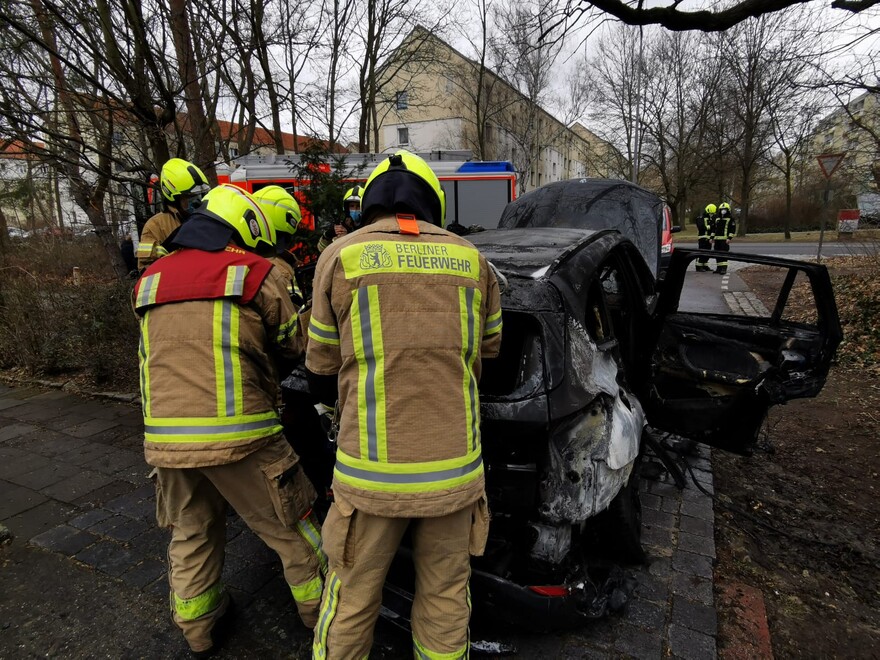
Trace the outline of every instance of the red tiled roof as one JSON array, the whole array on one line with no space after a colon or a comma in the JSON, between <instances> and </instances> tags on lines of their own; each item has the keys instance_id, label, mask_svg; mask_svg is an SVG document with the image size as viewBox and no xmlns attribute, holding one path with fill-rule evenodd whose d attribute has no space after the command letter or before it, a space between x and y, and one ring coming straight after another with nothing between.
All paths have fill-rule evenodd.
<instances>
[{"instance_id":1,"label":"red tiled roof","mask_svg":"<svg viewBox=\"0 0 880 660\"><path fill-rule=\"evenodd\" d=\"M297 135L296 140L298 148L294 149L294 134L282 131L282 140L285 151L301 151L317 139L310 136ZM217 119L217 124L222 138L236 141L239 136L243 136L244 129L235 123ZM252 142L253 146L265 146L274 147L275 143L271 132L261 127L255 127ZM336 152L346 152L345 147L336 144ZM326 140L317 140L320 144L328 145Z\"/></svg>"},{"instance_id":2,"label":"red tiled roof","mask_svg":"<svg viewBox=\"0 0 880 660\"><path fill-rule=\"evenodd\" d=\"M0 158L24 159L37 157L33 151L45 148L45 144L41 142L34 142L30 144L20 140L0 140Z\"/></svg>"}]
</instances>

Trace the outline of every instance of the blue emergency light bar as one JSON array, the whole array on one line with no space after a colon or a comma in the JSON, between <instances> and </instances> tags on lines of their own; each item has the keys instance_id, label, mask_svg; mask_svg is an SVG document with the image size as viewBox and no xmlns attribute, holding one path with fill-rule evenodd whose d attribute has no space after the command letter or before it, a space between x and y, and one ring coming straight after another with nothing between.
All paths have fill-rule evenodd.
<instances>
[{"instance_id":1,"label":"blue emergency light bar","mask_svg":"<svg viewBox=\"0 0 880 660\"><path fill-rule=\"evenodd\" d=\"M457 171L460 173L483 174L505 172L515 172L514 166L508 161L469 161L461 165Z\"/></svg>"}]
</instances>

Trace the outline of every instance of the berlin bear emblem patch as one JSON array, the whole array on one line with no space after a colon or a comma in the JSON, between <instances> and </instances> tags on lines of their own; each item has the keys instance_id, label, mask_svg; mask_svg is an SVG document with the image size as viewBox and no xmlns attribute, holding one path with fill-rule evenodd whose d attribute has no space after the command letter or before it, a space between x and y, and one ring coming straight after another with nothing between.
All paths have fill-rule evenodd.
<instances>
[{"instance_id":1,"label":"berlin bear emblem patch","mask_svg":"<svg viewBox=\"0 0 880 660\"><path fill-rule=\"evenodd\" d=\"M366 270L384 268L390 268L392 265L392 257L382 245L376 244L367 244L362 251L359 264L362 270Z\"/></svg>"}]
</instances>

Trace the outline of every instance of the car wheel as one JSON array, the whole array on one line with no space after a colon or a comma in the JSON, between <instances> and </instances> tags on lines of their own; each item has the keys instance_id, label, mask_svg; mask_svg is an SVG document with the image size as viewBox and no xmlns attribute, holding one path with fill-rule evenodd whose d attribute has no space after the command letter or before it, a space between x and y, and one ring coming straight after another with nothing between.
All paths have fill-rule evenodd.
<instances>
[{"instance_id":1,"label":"car wheel","mask_svg":"<svg viewBox=\"0 0 880 660\"><path fill-rule=\"evenodd\" d=\"M589 538L592 542L588 546L594 553L612 561L629 564L637 564L645 562L645 554L641 544L641 532L642 514L639 490L639 480L640 458L636 458L628 483L622 488L611 502L608 509L595 516L591 522Z\"/></svg>"}]
</instances>

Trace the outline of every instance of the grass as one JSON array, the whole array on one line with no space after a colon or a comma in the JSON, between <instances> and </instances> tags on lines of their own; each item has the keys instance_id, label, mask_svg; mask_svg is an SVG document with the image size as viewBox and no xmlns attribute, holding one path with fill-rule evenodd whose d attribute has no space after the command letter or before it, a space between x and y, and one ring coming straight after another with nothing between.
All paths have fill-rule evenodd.
<instances>
[{"instance_id":1,"label":"grass","mask_svg":"<svg viewBox=\"0 0 880 660\"><path fill-rule=\"evenodd\" d=\"M732 243L781 243L785 242L794 243L814 243L818 241L820 233L818 230L809 231L791 232L792 239L786 240L783 232L763 233L750 234L744 237L736 237ZM863 229L850 236L839 238L836 230L825 230L824 241L834 241L841 240L846 242L857 243L864 241L875 241L880 240L880 229ZM681 232L674 234L674 241L679 242L695 243L697 239L697 229L695 225L689 223Z\"/></svg>"}]
</instances>

